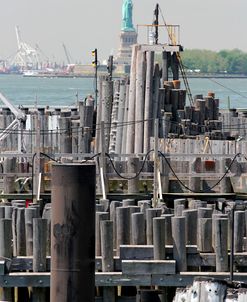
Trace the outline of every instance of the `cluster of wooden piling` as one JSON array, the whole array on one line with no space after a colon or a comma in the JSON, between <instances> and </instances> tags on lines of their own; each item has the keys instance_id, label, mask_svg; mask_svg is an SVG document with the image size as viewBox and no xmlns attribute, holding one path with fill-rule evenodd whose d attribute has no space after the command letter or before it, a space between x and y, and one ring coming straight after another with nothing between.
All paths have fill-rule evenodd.
<instances>
[{"instance_id":1,"label":"cluster of wooden piling","mask_svg":"<svg viewBox=\"0 0 247 302\"><path fill-rule=\"evenodd\" d=\"M122 280L126 277L133 278L131 285L147 285L144 280L149 280L152 285L167 286L179 286L179 283L184 285L189 280L188 276L192 277L205 275L213 277L230 278L230 264L238 272L235 276L237 281L246 275L239 272L245 272L246 232L246 203L242 202L238 204L238 209L233 210L234 202L230 202L223 206L219 204L226 201L222 200L218 203L209 204L205 201L180 199L174 200L174 209L167 208L163 205L159 208L151 208L151 200L139 200L138 204L134 199L126 199L121 202L117 201L100 200L96 207L96 270L104 272L112 272L111 277L114 277L114 269L122 271ZM234 264L230 254L232 243L234 255ZM114 289L111 290L112 298L104 301L114 301ZM160 290L153 293L154 297L160 294ZM167 293L163 287L162 294L167 297ZM113 279L108 285L114 285ZM156 300L160 301L172 301L170 300ZM108 295L110 290L107 288Z\"/></svg>"},{"instance_id":2,"label":"cluster of wooden piling","mask_svg":"<svg viewBox=\"0 0 247 302\"><path fill-rule=\"evenodd\" d=\"M26 273L21 277L26 281L31 277L33 273L38 274L49 270L50 262L47 262L47 256L50 256L51 228L51 215L50 217L51 207L48 203L43 210L39 204L29 204L29 207L26 207L26 200L16 200L9 203L1 203L0 210L0 247L1 269L1 273L3 280L2 288L0 292L0 301L47 301L49 298L49 293L45 288L32 287L34 288L28 288L19 283L13 275L13 281L7 279L11 274L16 275L20 272L25 271ZM39 284L42 287L42 277ZM3 276L8 276L5 280ZM19 287L15 291L14 287Z\"/></svg>"}]
</instances>

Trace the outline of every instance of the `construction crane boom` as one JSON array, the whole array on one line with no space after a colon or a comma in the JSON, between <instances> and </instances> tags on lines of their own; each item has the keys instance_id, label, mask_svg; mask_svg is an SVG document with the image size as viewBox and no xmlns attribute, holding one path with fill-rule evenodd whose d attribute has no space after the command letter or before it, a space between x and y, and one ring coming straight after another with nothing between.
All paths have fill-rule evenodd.
<instances>
[{"instance_id":1,"label":"construction crane boom","mask_svg":"<svg viewBox=\"0 0 247 302\"><path fill-rule=\"evenodd\" d=\"M71 58L65 44L64 43L62 44L65 54L68 64L71 64Z\"/></svg>"}]
</instances>

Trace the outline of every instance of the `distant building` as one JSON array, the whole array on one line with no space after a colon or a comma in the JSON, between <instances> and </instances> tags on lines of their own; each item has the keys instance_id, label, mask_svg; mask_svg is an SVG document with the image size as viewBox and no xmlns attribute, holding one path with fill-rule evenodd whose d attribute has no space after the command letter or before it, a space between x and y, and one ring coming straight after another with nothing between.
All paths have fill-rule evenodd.
<instances>
[{"instance_id":1,"label":"distant building","mask_svg":"<svg viewBox=\"0 0 247 302\"><path fill-rule=\"evenodd\" d=\"M115 66L115 72L118 73L128 73L130 72L130 68L132 51L132 45L137 44L137 33L133 25L132 19L133 5L132 0L125 0L123 1L122 12L122 24L120 36L120 47L118 51L118 53L114 62Z\"/></svg>"}]
</instances>

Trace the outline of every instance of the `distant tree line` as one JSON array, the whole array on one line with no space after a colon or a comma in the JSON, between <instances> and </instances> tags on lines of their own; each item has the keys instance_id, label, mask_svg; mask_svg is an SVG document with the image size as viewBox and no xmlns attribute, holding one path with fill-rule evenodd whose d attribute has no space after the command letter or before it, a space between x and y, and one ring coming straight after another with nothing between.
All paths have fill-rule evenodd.
<instances>
[{"instance_id":1,"label":"distant tree line","mask_svg":"<svg viewBox=\"0 0 247 302\"><path fill-rule=\"evenodd\" d=\"M187 70L191 71L195 71L203 73L219 73L238 74L242 74L247 75L247 53L244 52L238 49L228 50L223 50L216 52L208 50L193 49L189 50L189 49L181 53L182 60L184 65Z\"/></svg>"}]
</instances>

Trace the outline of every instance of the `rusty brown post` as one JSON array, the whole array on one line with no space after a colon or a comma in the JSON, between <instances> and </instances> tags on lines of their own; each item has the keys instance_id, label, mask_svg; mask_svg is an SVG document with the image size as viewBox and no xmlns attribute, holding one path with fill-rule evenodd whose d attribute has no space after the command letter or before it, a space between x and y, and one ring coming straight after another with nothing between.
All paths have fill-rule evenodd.
<instances>
[{"instance_id":1,"label":"rusty brown post","mask_svg":"<svg viewBox=\"0 0 247 302\"><path fill-rule=\"evenodd\" d=\"M95 272L95 187L96 177L95 164L90 162L85 164L54 164L52 167L52 212L51 229L52 233L51 242L51 302L80 302L82 301L93 302L95 298L94 295L95 282L94 278Z\"/></svg>"}]
</instances>

